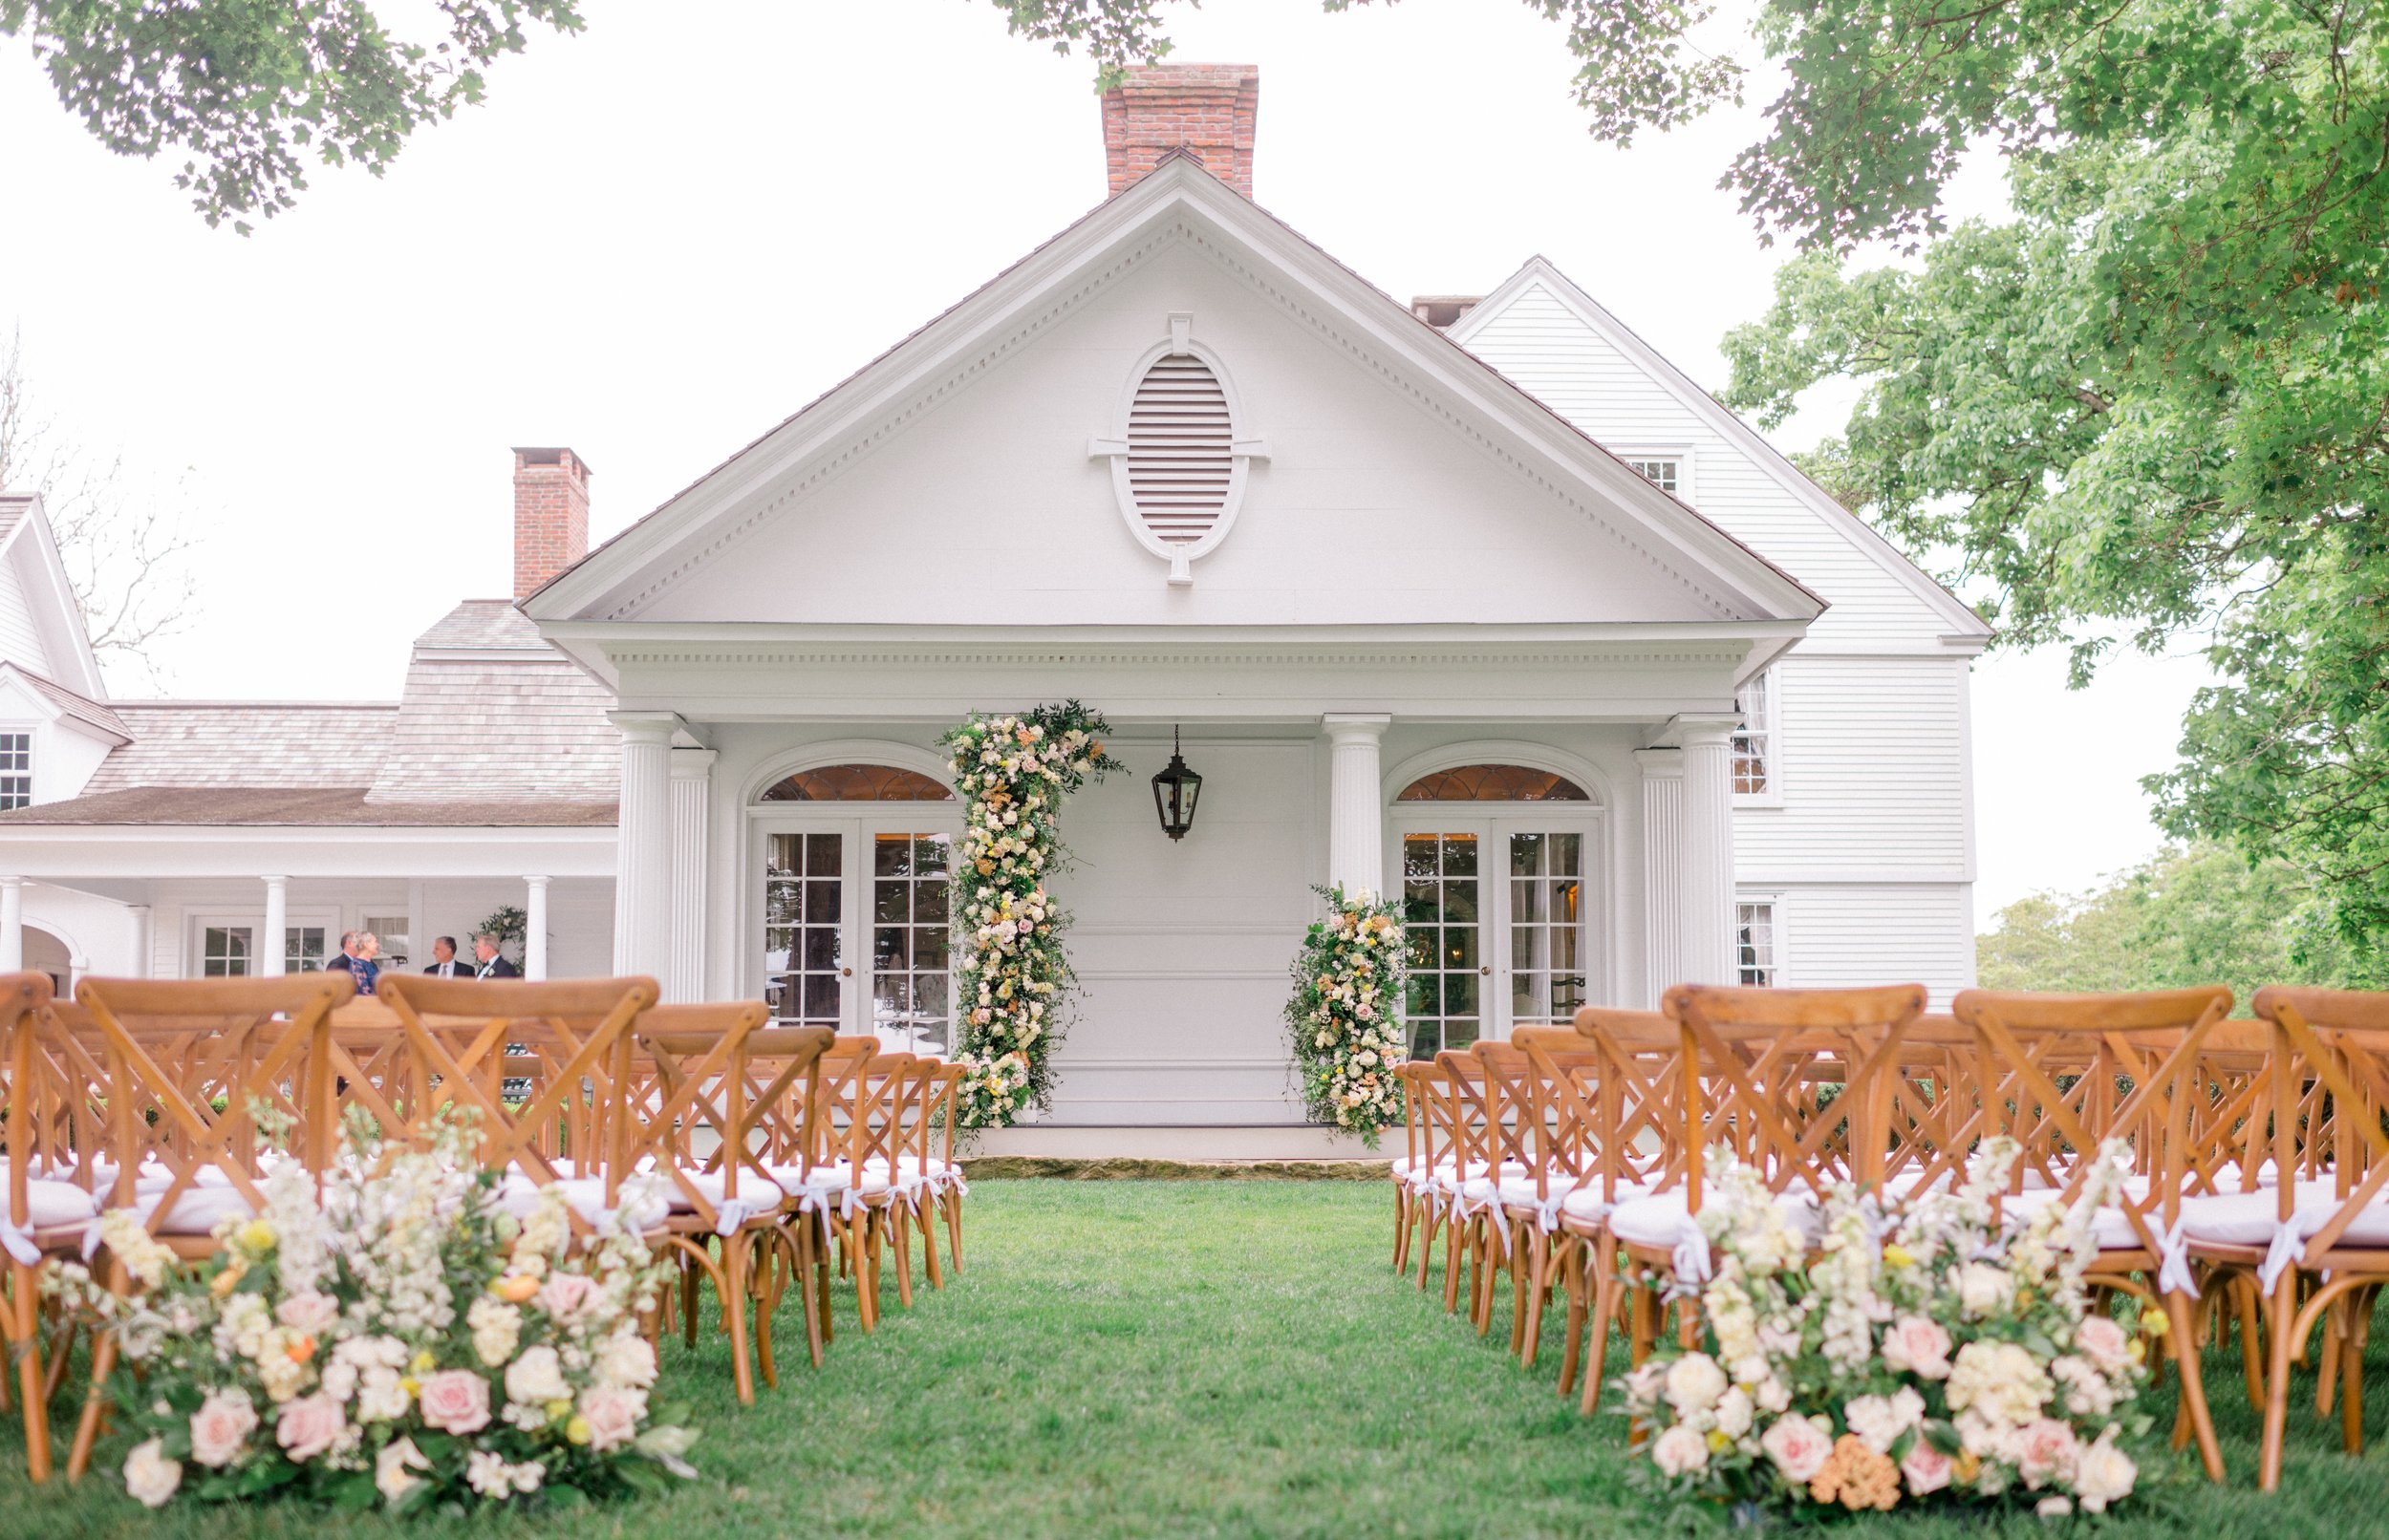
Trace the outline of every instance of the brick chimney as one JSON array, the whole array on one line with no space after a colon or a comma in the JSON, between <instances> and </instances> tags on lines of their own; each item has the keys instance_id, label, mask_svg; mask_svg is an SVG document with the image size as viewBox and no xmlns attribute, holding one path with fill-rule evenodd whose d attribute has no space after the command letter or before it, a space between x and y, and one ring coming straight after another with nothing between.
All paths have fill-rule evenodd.
<instances>
[{"instance_id":1,"label":"brick chimney","mask_svg":"<svg viewBox=\"0 0 2389 1540\"><path fill-rule=\"evenodd\" d=\"M1251 199L1259 77L1258 66L1223 64L1166 64L1130 68L1126 83L1101 97L1109 194L1115 196L1151 171L1162 155L1182 147L1192 152L1206 168L1238 193Z\"/></svg>"},{"instance_id":2,"label":"brick chimney","mask_svg":"<svg viewBox=\"0 0 2389 1540\"><path fill-rule=\"evenodd\" d=\"M590 467L575 452L564 447L516 447L514 451L514 598L522 599L588 554Z\"/></svg>"}]
</instances>

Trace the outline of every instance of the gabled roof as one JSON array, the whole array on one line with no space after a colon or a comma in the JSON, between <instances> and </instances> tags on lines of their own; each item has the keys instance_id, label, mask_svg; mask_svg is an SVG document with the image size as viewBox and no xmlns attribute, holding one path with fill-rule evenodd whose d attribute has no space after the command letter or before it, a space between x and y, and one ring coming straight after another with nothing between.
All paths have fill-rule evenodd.
<instances>
[{"instance_id":1,"label":"gabled roof","mask_svg":"<svg viewBox=\"0 0 2389 1540\"><path fill-rule=\"evenodd\" d=\"M1434 409L1524 475L1616 520L1625 538L1747 620L1806 622L1824 610L1824 602L1794 577L1630 469L1585 435L1278 219L1217 181L1191 155L1171 153L1146 177L1086 216L528 596L522 609L539 622L635 620L642 604L683 572L725 551L776 489L822 476L862 454L1011 349L1052 324L1147 250L1178 239L1197 245L1356 361Z\"/></svg>"},{"instance_id":2,"label":"gabled roof","mask_svg":"<svg viewBox=\"0 0 2389 1540\"><path fill-rule=\"evenodd\" d=\"M1919 567L1871 524L1849 511L1766 439L1539 253L1447 329L1450 340L1462 347L1525 289L1539 284L1724 438L1741 448L1751 460L1834 526L1934 610L1948 625L1950 637L1986 640L1992 630L1972 609Z\"/></svg>"},{"instance_id":3,"label":"gabled roof","mask_svg":"<svg viewBox=\"0 0 2389 1540\"><path fill-rule=\"evenodd\" d=\"M38 493L0 493L0 561L14 562L26 600L34 610L31 617L48 652L46 674L63 687L89 700L104 699L106 690L87 629L41 499Z\"/></svg>"},{"instance_id":4,"label":"gabled roof","mask_svg":"<svg viewBox=\"0 0 2389 1540\"><path fill-rule=\"evenodd\" d=\"M618 794L620 737L608 718L613 696L538 634L534 625L506 599L463 601L416 641L400 704L367 799L376 804L444 800L612 802Z\"/></svg>"},{"instance_id":5,"label":"gabled roof","mask_svg":"<svg viewBox=\"0 0 2389 1540\"><path fill-rule=\"evenodd\" d=\"M0 676L15 677L61 717L76 721L99 736L113 739L120 745L131 737L122 717L109 705L77 693L11 660L0 660Z\"/></svg>"}]
</instances>

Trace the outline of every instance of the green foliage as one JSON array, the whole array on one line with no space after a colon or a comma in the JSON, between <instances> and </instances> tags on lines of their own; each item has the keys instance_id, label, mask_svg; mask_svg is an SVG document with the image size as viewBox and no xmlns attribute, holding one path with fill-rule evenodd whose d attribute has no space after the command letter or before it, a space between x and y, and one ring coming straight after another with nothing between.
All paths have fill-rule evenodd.
<instances>
[{"instance_id":1,"label":"green foliage","mask_svg":"<svg viewBox=\"0 0 2389 1540\"><path fill-rule=\"evenodd\" d=\"M1391 1072L1407 1052L1401 1018L1407 945L1405 930L1395 905L1365 890L1349 894L1338 885L1316 889L1330 909L1326 917L1311 924L1291 969L1293 988L1285 1013L1296 1071L1308 1116L1313 1123L1357 1132L1368 1148L1376 1148L1381 1131L1403 1121L1403 1090Z\"/></svg>"},{"instance_id":2,"label":"green foliage","mask_svg":"<svg viewBox=\"0 0 2389 1540\"><path fill-rule=\"evenodd\" d=\"M2274 858L2251 862L2232 847L2206 845L2169 848L2096 890L2078 895L2037 893L2000 909L1992 930L1977 939L1978 982L1992 989L2102 992L2226 984L2233 990L2242 1016L2256 989L2271 982L2378 989L2389 981L2389 954L2351 945L2328 921L2315 889L2288 863Z\"/></svg>"},{"instance_id":3,"label":"green foliage","mask_svg":"<svg viewBox=\"0 0 2389 1540\"><path fill-rule=\"evenodd\" d=\"M515 906L502 906L487 916L473 933L489 935L502 949L508 946L518 946L526 940L527 931L527 915L522 908Z\"/></svg>"},{"instance_id":4,"label":"green foliage","mask_svg":"<svg viewBox=\"0 0 2389 1540\"><path fill-rule=\"evenodd\" d=\"M486 64L527 47L526 26L541 25L568 33L583 27L576 0L444 0L423 10L438 35L416 38L395 32L362 0L0 0L0 34L27 36L61 101L109 150L146 159L173 150L188 156L175 179L211 226L230 216L241 234L250 232L249 217L271 217L293 205L311 160L333 166L356 162L379 176L413 131L483 98Z\"/></svg>"}]
</instances>

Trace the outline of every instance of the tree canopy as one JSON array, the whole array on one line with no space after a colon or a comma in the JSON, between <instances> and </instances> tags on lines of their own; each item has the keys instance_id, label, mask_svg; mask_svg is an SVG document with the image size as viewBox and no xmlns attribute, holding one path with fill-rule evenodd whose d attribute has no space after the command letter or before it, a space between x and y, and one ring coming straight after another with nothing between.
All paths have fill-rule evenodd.
<instances>
[{"instance_id":1,"label":"tree canopy","mask_svg":"<svg viewBox=\"0 0 2389 1540\"><path fill-rule=\"evenodd\" d=\"M2333 929L2316 923L2306 878L2283 860L2251 862L2227 845L2172 846L2085 894L2037 893L2005 907L1977 944L1978 982L1990 989L2108 992L2226 984L2233 990L2242 1016L2257 988L2276 983L2377 989L2389 978L2389 958L2379 950L2352 946Z\"/></svg>"}]
</instances>

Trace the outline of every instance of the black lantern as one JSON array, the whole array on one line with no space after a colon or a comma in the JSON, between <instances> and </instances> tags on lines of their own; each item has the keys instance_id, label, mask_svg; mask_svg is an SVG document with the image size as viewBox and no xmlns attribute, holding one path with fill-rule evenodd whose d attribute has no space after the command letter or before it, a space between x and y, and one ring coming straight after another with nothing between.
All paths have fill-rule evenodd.
<instances>
[{"instance_id":1,"label":"black lantern","mask_svg":"<svg viewBox=\"0 0 2389 1540\"><path fill-rule=\"evenodd\" d=\"M1173 754L1167 767L1153 776L1152 785L1162 829L1173 841L1181 840L1192 827L1203 778L1186 765L1178 751L1177 730L1173 727Z\"/></svg>"}]
</instances>

